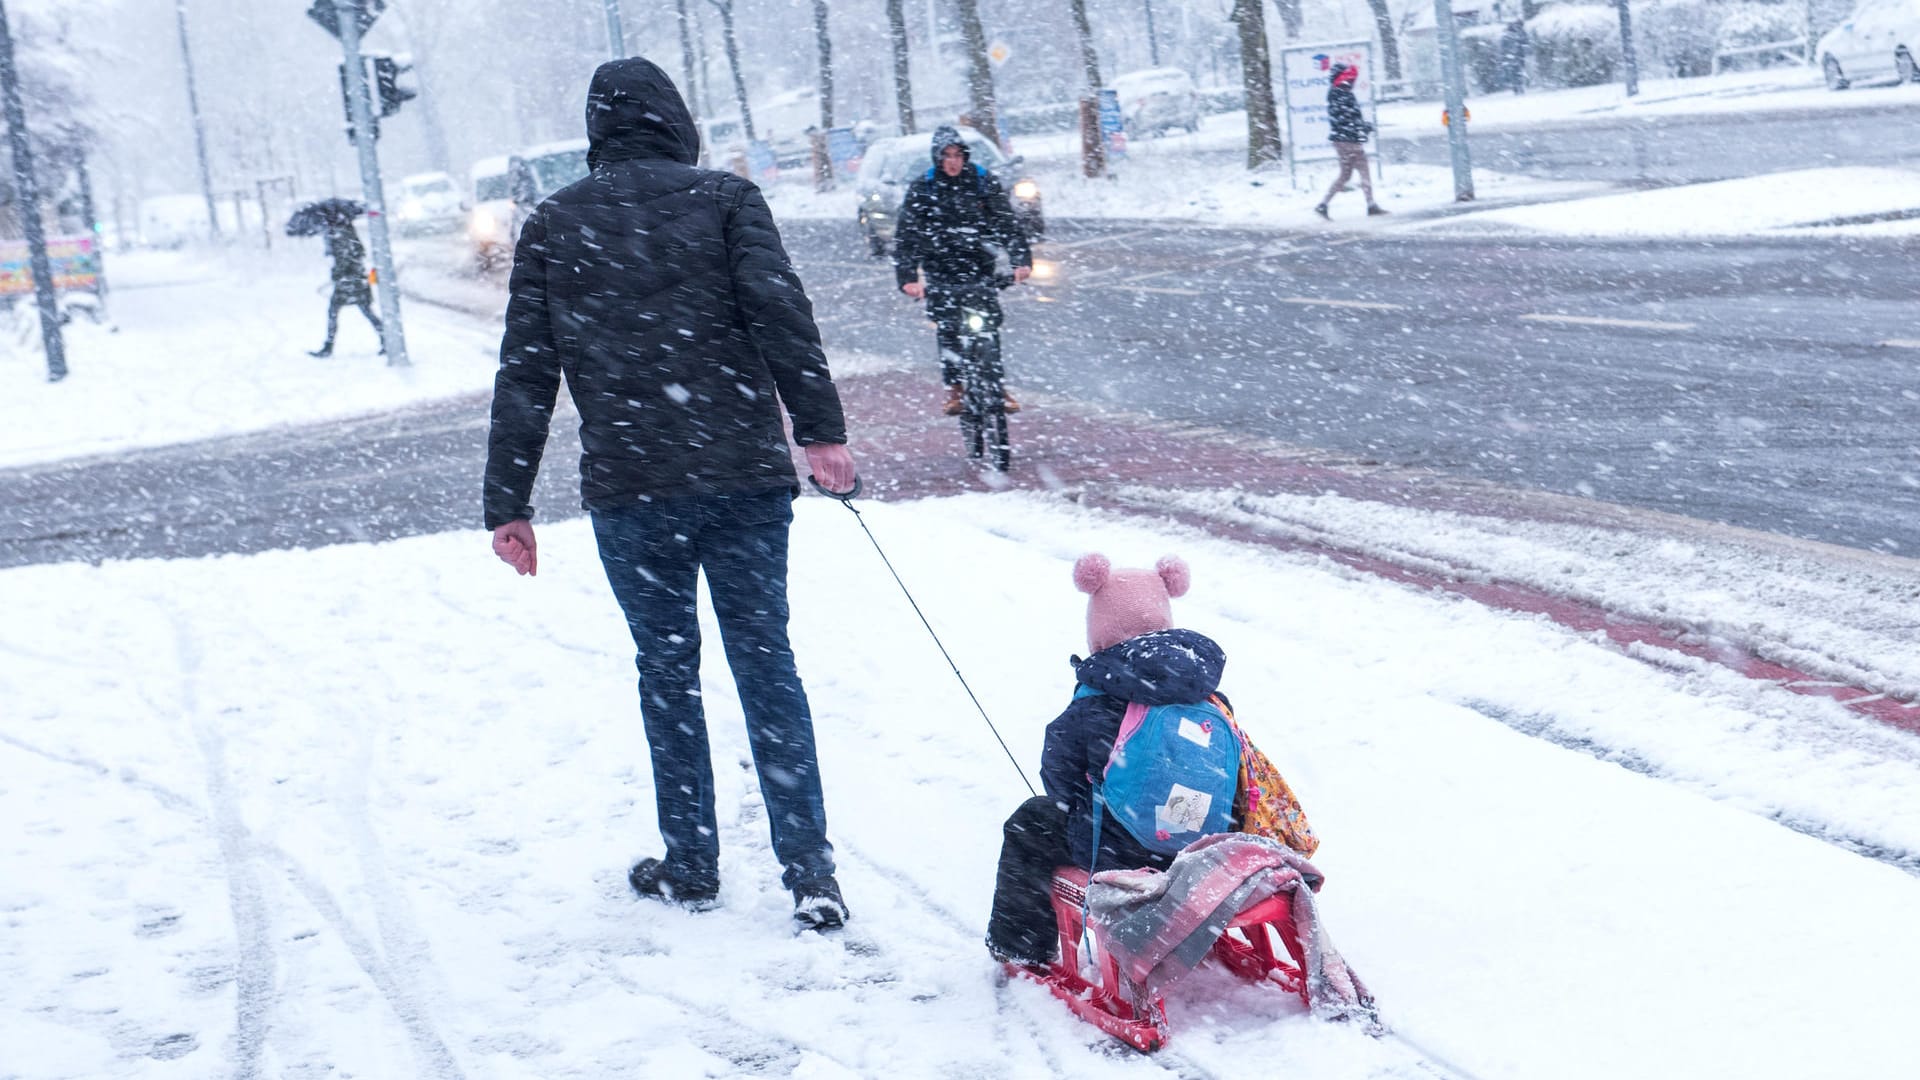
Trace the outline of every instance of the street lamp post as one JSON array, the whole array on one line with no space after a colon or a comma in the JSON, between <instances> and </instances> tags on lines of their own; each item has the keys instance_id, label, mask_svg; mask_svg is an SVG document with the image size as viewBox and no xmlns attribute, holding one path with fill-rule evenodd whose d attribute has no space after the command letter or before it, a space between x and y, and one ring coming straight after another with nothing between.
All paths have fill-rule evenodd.
<instances>
[{"instance_id":1,"label":"street lamp post","mask_svg":"<svg viewBox=\"0 0 1920 1080\"><path fill-rule=\"evenodd\" d=\"M605 12L608 31L610 54L613 59L621 59L626 55L626 51L619 0L605 0Z\"/></svg>"},{"instance_id":2,"label":"street lamp post","mask_svg":"<svg viewBox=\"0 0 1920 1080\"><path fill-rule=\"evenodd\" d=\"M1152 0L1143 0L1146 28L1150 54L1150 64L1154 67L1159 67L1160 59Z\"/></svg>"},{"instance_id":3,"label":"street lamp post","mask_svg":"<svg viewBox=\"0 0 1920 1080\"><path fill-rule=\"evenodd\" d=\"M196 83L187 27L186 0L176 0L176 18L180 47L185 73L187 95L194 132L199 173L209 218L210 234L216 238L220 235L217 209L211 183L203 119L197 96Z\"/></svg>"}]
</instances>

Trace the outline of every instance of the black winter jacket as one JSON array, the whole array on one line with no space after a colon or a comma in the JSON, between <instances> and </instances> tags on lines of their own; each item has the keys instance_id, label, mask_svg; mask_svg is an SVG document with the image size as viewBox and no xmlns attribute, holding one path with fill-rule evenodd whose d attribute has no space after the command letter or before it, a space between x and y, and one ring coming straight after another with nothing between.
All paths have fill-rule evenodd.
<instances>
[{"instance_id":1,"label":"black winter jacket","mask_svg":"<svg viewBox=\"0 0 1920 1080\"><path fill-rule=\"evenodd\" d=\"M896 226L894 262L899 286L916 280L923 269L929 287L975 283L992 278L995 259L987 244L1006 249L1012 267L1030 266L1033 260L1025 232L1014 216L1009 200L997 177L969 161L958 177L948 177L936 167L912 183L903 199Z\"/></svg>"},{"instance_id":2,"label":"black winter jacket","mask_svg":"<svg viewBox=\"0 0 1920 1080\"><path fill-rule=\"evenodd\" d=\"M332 260L331 278L336 293L348 298L372 297L365 264L365 250L354 226L349 222L340 222L329 227L325 236L326 253Z\"/></svg>"},{"instance_id":3,"label":"black winter jacket","mask_svg":"<svg viewBox=\"0 0 1920 1080\"><path fill-rule=\"evenodd\" d=\"M1350 85L1336 84L1329 87L1327 102L1330 130L1329 141L1340 142L1364 143L1374 128L1368 121Z\"/></svg>"},{"instance_id":4,"label":"black winter jacket","mask_svg":"<svg viewBox=\"0 0 1920 1080\"><path fill-rule=\"evenodd\" d=\"M1047 727L1041 767L1042 784L1049 797L1066 809L1070 842L1075 865L1095 870L1164 867L1172 861L1143 847L1109 814L1103 815L1099 864L1093 865L1092 778L1103 775L1128 702L1152 705L1200 702L1217 692L1226 657L1214 641L1191 630L1175 629L1141 635L1105 649L1084 660L1073 658L1077 684L1100 692L1078 697Z\"/></svg>"},{"instance_id":5,"label":"black winter jacket","mask_svg":"<svg viewBox=\"0 0 1920 1080\"><path fill-rule=\"evenodd\" d=\"M563 373L580 416L582 497L587 509L614 507L648 497L798 487L779 409L784 402L800 445L846 442L844 420L806 294L786 255L766 203L754 184L731 174L697 168L698 130L666 73L635 57L603 64L592 79L587 110L591 175L546 199L524 225L516 247L494 399L484 489L486 526L531 516L530 495Z\"/></svg>"}]
</instances>

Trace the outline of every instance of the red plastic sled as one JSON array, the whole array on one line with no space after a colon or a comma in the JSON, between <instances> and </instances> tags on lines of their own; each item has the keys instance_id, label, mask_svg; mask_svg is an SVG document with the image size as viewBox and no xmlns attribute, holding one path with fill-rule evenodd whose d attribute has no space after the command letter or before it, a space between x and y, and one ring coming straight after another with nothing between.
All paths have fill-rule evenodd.
<instances>
[{"instance_id":1,"label":"red plastic sled","mask_svg":"<svg viewBox=\"0 0 1920 1080\"><path fill-rule=\"evenodd\" d=\"M1116 963L1095 929L1081 926L1089 872L1077 867L1059 867L1052 882L1052 901L1059 927L1060 958L1043 972L1015 964L1006 965L1008 973L1038 981L1083 1019L1141 1051L1152 1052L1164 1046L1170 1037L1162 998L1146 1001L1123 983ZM1286 896L1274 896L1236 915L1209 955L1241 977L1256 983L1270 982L1306 1002L1305 959ZM1083 972L1098 971L1099 984L1088 982ZM1084 939L1088 955L1080 953Z\"/></svg>"}]
</instances>

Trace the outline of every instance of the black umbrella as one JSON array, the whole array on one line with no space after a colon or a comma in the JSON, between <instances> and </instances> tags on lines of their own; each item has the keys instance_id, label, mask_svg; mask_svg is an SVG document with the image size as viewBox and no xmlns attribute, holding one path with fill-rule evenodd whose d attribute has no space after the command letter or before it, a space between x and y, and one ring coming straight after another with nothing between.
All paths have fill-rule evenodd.
<instances>
[{"instance_id":1,"label":"black umbrella","mask_svg":"<svg viewBox=\"0 0 1920 1080\"><path fill-rule=\"evenodd\" d=\"M295 210L286 224L285 231L288 236L300 237L317 235L332 227L350 223L365 212L363 204L353 200L341 198L329 198L307 204Z\"/></svg>"}]
</instances>

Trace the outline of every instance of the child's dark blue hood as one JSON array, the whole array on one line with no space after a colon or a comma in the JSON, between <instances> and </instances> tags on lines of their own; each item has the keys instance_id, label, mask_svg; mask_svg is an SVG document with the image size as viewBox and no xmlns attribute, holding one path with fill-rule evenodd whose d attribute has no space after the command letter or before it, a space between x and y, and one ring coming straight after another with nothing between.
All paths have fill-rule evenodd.
<instances>
[{"instance_id":1,"label":"child's dark blue hood","mask_svg":"<svg viewBox=\"0 0 1920 1080\"><path fill-rule=\"evenodd\" d=\"M1074 664L1079 683L1113 697L1150 706L1204 701L1218 689L1225 661L1224 652L1215 642L1203 635L1183 628L1148 633L1123 641Z\"/></svg>"}]
</instances>

